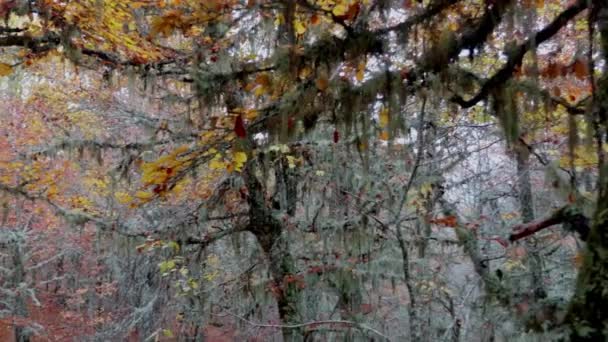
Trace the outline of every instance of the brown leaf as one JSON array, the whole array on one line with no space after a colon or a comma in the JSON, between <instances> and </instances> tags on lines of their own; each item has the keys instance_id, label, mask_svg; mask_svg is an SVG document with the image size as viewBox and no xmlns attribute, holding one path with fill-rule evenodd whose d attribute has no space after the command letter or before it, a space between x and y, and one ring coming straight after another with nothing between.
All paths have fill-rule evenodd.
<instances>
[{"instance_id":1,"label":"brown leaf","mask_svg":"<svg viewBox=\"0 0 608 342\"><path fill-rule=\"evenodd\" d=\"M0 77L8 76L9 75L13 72L13 68L11 65L4 63L0 63Z\"/></svg>"},{"instance_id":2,"label":"brown leaf","mask_svg":"<svg viewBox=\"0 0 608 342\"><path fill-rule=\"evenodd\" d=\"M327 77L323 76L321 76L316 79L315 83L317 87L320 91L324 91L328 88L329 84Z\"/></svg>"},{"instance_id":3,"label":"brown leaf","mask_svg":"<svg viewBox=\"0 0 608 342\"><path fill-rule=\"evenodd\" d=\"M584 254L581 252L577 252L573 257L573 263L575 267L579 269L583 266L584 260Z\"/></svg>"},{"instance_id":4,"label":"brown leaf","mask_svg":"<svg viewBox=\"0 0 608 342\"><path fill-rule=\"evenodd\" d=\"M573 63L572 68L572 70L574 74L577 78L582 80L586 78L589 74L588 65L583 60L579 59L578 59Z\"/></svg>"},{"instance_id":5,"label":"brown leaf","mask_svg":"<svg viewBox=\"0 0 608 342\"><path fill-rule=\"evenodd\" d=\"M438 225L450 227L456 227L457 225L457 220L456 216L452 215L451 215L449 216L448 216L431 220L430 219L430 223L432 223Z\"/></svg>"}]
</instances>

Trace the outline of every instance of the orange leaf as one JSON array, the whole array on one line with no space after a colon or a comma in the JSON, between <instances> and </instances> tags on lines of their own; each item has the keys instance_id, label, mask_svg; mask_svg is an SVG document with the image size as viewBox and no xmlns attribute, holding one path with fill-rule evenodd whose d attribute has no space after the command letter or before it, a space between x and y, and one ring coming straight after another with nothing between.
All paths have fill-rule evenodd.
<instances>
[{"instance_id":1,"label":"orange leaf","mask_svg":"<svg viewBox=\"0 0 608 342\"><path fill-rule=\"evenodd\" d=\"M556 78L561 75L561 66L556 63L551 63L542 71L542 76L552 79Z\"/></svg>"},{"instance_id":2,"label":"orange leaf","mask_svg":"<svg viewBox=\"0 0 608 342\"><path fill-rule=\"evenodd\" d=\"M263 73L256 76L255 84L256 82L257 84L265 87L269 85L270 83L270 78L268 74Z\"/></svg>"},{"instance_id":3,"label":"orange leaf","mask_svg":"<svg viewBox=\"0 0 608 342\"><path fill-rule=\"evenodd\" d=\"M329 84L327 77L323 76L318 77L315 82L318 89L322 91L324 91L328 88Z\"/></svg>"},{"instance_id":4,"label":"orange leaf","mask_svg":"<svg viewBox=\"0 0 608 342\"><path fill-rule=\"evenodd\" d=\"M0 77L6 76L10 75L13 71L13 69L11 65L4 63L0 63Z\"/></svg>"},{"instance_id":5,"label":"orange leaf","mask_svg":"<svg viewBox=\"0 0 608 342\"><path fill-rule=\"evenodd\" d=\"M575 254L573 258L573 263L575 267L580 269L583 265L584 261L584 256L582 252L579 252Z\"/></svg>"},{"instance_id":6,"label":"orange leaf","mask_svg":"<svg viewBox=\"0 0 608 342\"><path fill-rule=\"evenodd\" d=\"M577 59L572 66L572 70L577 78L582 80L586 78L589 74L588 67L586 63L580 59Z\"/></svg>"},{"instance_id":7,"label":"orange leaf","mask_svg":"<svg viewBox=\"0 0 608 342\"><path fill-rule=\"evenodd\" d=\"M457 225L457 220L456 216L452 215L448 216L431 220L429 222L437 225L440 225L450 227L456 227Z\"/></svg>"}]
</instances>

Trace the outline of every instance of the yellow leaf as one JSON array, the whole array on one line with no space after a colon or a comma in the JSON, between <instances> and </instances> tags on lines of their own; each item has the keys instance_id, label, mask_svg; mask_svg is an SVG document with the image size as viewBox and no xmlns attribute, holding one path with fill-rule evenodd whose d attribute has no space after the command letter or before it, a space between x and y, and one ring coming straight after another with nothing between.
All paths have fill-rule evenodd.
<instances>
[{"instance_id":1,"label":"yellow leaf","mask_svg":"<svg viewBox=\"0 0 608 342\"><path fill-rule=\"evenodd\" d=\"M213 267L215 267L219 266L220 262L220 261L219 257L215 254L210 254L207 258L206 263L207 261L207 264Z\"/></svg>"},{"instance_id":2,"label":"yellow leaf","mask_svg":"<svg viewBox=\"0 0 608 342\"><path fill-rule=\"evenodd\" d=\"M298 75L300 79L304 80L308 78L312 73L312 69L311 68L306 66L301 69L300 68L299 75Z\"/></svg>"},{"instance_id":3,"label":"yellow leaf","mask_svg":"<svg viewBox=\"0 0 608 342\"><path fill-rule=\"evenodd\" d=\"M53 184L49 186L47 190L47 196L49 199L53 199L55 196L59 194L59 192L58 187L54 184Z\"/></svg>"},{"instance_id":4,"label":"yellow leaf","mask_svg":"<svg viewBox=\"0 0 608 342\"><path fill-rule=\"evenodd\" d=\"M116 192L114 195L118 202L122 204L127 204L131 202L132 202L133 199L128 193L124 192Z\"/></svg>"},{"instance_id":5,"label":"yellow leaf","mask_svg":"<svg viewBox=\"0 0 608 342\"><path fill-rule=\"evenodd\" d=\"M246 153L242 152L236 152L234 155L234 161L238 163L243 163L247 161L247 157Z\"/></svg>"},{"instance_id":6,"label":"yellow leaf","mask_svg":"<svg viewBox=\"0 0 608 342\"><path fill-rule=\"evenodd\" d=\"M143 200L148 200L155 196L153 195L155 194L151 193L142 191L138 191L135 195L136 198Z\"/></svg>"},{"instance_id":7,"label":"yellow leaf","mask_svg":"<svg viewBox=\"0 0 608 342\"><path fill-rule=\"evenodd\" d=\"M285 22L285 18L282 14L278 14L274 22L275 26L279 26L283 23Z\"/></svg>"},{"instance_id":8,"label":"yellow leaf","mask_svg":"<svg viewBox=\"0 0 608 342\"><path fill-rule=\"evenodd\" d=\"M365 62L360 62L357 68L356 78L359 82L363 81L364 77L366 64Z\"/></svg>"},{"instance_id":9,"label":"yellow leaf","mask_svg":"<svg viewBox=\"0 0 608 342\"><path fill-rule=\"evenodd\" d=\"M293 25L294 23L294 28L297 34L299 35L303 35L306 31L306 27L302 21L295 19Z\"/></svg>"},{"instance_id":10,"label":"yellow leaf","mask_svg":"<svg viewBox=\"0 0 608 342\"><path fill-rule=\"evenodd\" d=\"M0 63L0 77L6 76L10 75L13 71L13 67L11 65L4 63Z\"/></svg>"},{"instance_id":11,"label":"yellow leaf","mask_svg":"<svg viewBox=\"0 0 608 342\"><path fill-rule=\"evenodd\" d=\"M382 131L380 134L379 138L384 141L388 141L389 139L389 133L386 131Z\"/></svg>"},{"instance_id":12,"label":"yellow leaf","mask_svg":"<svg viewBox=\"0 0 608 342\"><path fill-rule=\"evenodd\" d=\"M245 118L248 120L254 120L258 115L259 114L257 110L253 109L249 109L245 111Z\"/></svg>"},{"instance_id":13,"label":"yellow leaf","mask_svg":"<svg viewBox=\"0 0 608 342\"><path fill-rule=\"evenodd\" d=\"M259 97L265 94L266 92L266 88L262 86L259 86L255 88L254 94Z\"/></svg>"},{"instance_id":14,"label":"yellow leaf","mask_svg":"<svg viewBox=\"0 0 608 342\"><path fill-rule=\"evenodd\" d=\"M247 154L243 152L235 152L233 156L234 167L236 171L242 171L242 168L247 160Z\"/></svg>"},{"instance_id":15,"label":"yellow leaf","mask_svg":"<svg viewBox=\"0 0 608 342\"><path fill-rule=\"evenodd\" d=\"M214 158L210 161L209 166L211 169L216 170L224 169L226 165L222 159L221 154L217 153Z\"/></svg>"},{"instance_id":16,"label":"yellow leaf","mask_svg":"<svg viewBox=\"0 0 608 342\"><path fill-rule=\"evenodd\" d=\"M388 124L390 120L390 117L388 108L384 107L385 108L382 108L379 114L379 121L380 127L386 127Z\"/></svg>"},{"instance_id":17,"label":"yellow leaf","mask_svg":"<svg viewBox=\"0 0 608 342\"><path fill-rule=\"evenodd\" d=\"M163 329L163 336L170 338L172 338L174 336L172 331L169 329Z\"/></svg>"},{"instance_id":18,"label":"yellow leaf","mask_svg":"<svg viewBox=\"0 0 608 342\"><path fill-rule=\"evenodd\" d=\"M296 164L295 165L296 158L292 156L286 156L288 163L289 168L295 168Z\"/></svg>"},{"instance_id":19,"label":"yellow leaf","mask_svg":"<svg viewBox=\"0 0 608 342\"><path fill-rule=\"evenodd\" d=\"M203 278L208 281L213 281L219 275L219 271L216 270L212 272L208 272L204 274Z\"/></svg>"},{"instance_id":20,"label":"yellow leaf","mask_svg":"<svg viewBox=\"0 0 608 342\"><path fill-rule=\"evenodd\" d=\"M420 187L419 191L422 196L425 197L432 193L432 184L428 182L427 183L423 183Z\"/></svg>"},{"instance_id":21,"label":"yellow leaf","mask_svg":"<svg viewBox=\"0 0 608 342\"><path fill-rule=\"evenodd\" d=\"M333 8L332 13L336 16L345 16L348 11L348 5L345 3L339 3Z\"/></svg>"}]
</instances>

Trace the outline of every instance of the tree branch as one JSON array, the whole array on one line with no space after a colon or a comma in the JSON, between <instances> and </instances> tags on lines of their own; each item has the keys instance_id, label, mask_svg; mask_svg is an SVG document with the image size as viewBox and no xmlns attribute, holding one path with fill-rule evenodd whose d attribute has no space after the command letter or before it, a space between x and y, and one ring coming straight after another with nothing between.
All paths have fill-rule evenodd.
<instances>
[{"instance_id":1,"label":"tree branch","mask_svg":"<svg viewBox=\"0 0 608 342\"><path fill-rule=\"evenodd\" d=\"M512 242L525 238L534 234L539 231L557 224L564 224L564 227L569 230L578 232L582 240L586 241L590 228L589 223L589 219L585 216L575 207L571 205L566 205L547 217L524 224L518 225L513 227L513 233L509 236L509 240Z\"/></svg>"},{"instance_id":2,"label":"tree branch","mask_svg":"<svg viewBox=\"0 0 608 342\"><path fill-rule=\"evenodd\" d=\"M544 42L552 37L574 17L587 8L589 0L579 0L560 14L548 25L543 29L539 31L523 43L507 53L508 58L505 64L496 74L486 81L480 90L475 96L468 100L464 99L458 95L454 95L450 100L460 105L463 108L470 108L487 97L490 92L498 86L506 81L511 77L514 70L517 66L521 65L524 55L530 50L537 47Z\"/></svg>"},{"instance_id":3,"label":"tree branch","mask_svg":"<svg viewBox=\"0 0 608 342\"><path fill-rule=\"evenodd\" d=\"M377 330L373 328L363 324L357 322L342 320L328 320L314 321L302 323L285 325L275 324L267 324L254 322L247 319L241 316L235 314L227 310L223 310L228 313L227 314L240 320L250 325L258 327L267 328L290 329L297 329L305 327L331 324L344 325L355 327L364 331L368 331L373 333L378 336L387 341L392 341L389 337Z\"/></svg>"}]
</instances>

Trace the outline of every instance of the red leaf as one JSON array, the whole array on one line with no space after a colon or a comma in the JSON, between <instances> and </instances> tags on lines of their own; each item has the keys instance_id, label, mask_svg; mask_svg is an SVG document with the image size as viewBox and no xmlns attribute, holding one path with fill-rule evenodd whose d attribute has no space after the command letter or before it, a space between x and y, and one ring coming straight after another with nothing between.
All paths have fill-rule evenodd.
<instances>
[{"instance_id":1,"label":"red leaf","mask_svg":"<svg viewBox=\"0 0 608 342\"><path fill-rule=\"evenodd\" d=\"M504 239L500 237L497 237L490 239L493 240L500 244L502 247L507 248L509 245L509 243Z\"/></svg>"},{"instance_id":2,"label":"red leaf","mask_svg":"<svg viewBox=\"0 0 608 342\"><path fill-rule=\"evenodd\" d=\"M457 218L452 215L444 217L430 220L430 223L449 227L456 227L457 225Z\"/></svg>"},{"instance_id":3,"label":"red leaf","mask_svg":"<svg viewBox=\"0 0 608 342\"><path fill-rule=\"evenodd\" d=\"M339 132L336 129L333 134L333 139L334 143L338 143L340 138Z\"/></svg>"},{"instance_id":4,"label":"red leaf","mask_svg":"<svg viewBox=\"0 0 608 342\"><path fill-rule=\"evenodd\" d=\"M236 118L235 122L234 131L238 138L245 138L246 136L246 130L244 126L244 122L241 115L240 115Z\"/></svg>"}]
</instances>

